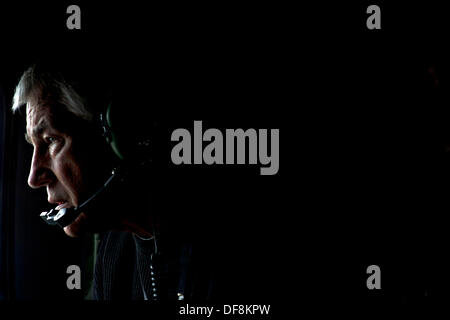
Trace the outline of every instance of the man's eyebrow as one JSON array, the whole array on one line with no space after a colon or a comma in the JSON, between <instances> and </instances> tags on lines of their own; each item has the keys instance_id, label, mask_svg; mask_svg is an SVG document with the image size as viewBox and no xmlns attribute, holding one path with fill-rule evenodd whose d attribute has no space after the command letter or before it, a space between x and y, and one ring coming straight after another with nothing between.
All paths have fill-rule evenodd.
<instances>
[{"instance_id":1,"label":"man's eyebrow","mask_svg":"<svg viewBox=\"0 0 450 320\"><path fill-rule=\"evenodd\" d=\"M34 126L32 130L31 135L32 136L38 137L39 136L49 127L47 122L45 119L41 119L36 126ZM27 131L25 134L25 139L28 143L32 143L32 141L30 136Z\"/></svg>"}]
</instances>

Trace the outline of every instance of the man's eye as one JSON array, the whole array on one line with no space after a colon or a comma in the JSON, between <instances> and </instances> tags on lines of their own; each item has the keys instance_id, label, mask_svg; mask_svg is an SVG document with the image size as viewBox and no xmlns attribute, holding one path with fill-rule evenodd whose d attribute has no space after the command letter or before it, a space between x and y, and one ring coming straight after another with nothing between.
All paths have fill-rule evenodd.
<instances>
[{"instance_id":1,"label":"man's eye","mask_svg":"<svg viewBox=\"0 0 450 320\"><path fill-rule=\"evenodd\" d=\"M53 137L48 137L46 138L45 139L46 143L48 144L52 144L52 143L57 141L57 139Z\"/></svg>"}]
</instances>

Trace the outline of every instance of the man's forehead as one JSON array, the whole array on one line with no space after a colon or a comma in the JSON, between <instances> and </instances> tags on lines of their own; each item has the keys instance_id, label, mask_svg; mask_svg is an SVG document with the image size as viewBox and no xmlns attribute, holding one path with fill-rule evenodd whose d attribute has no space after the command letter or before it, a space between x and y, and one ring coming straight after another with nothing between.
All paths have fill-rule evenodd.
<instances>
[{"instance_id":1,"label":"man's forehead","mask_svg":"<svg viewBox=\"0 0 450 320\"><path fill-rule=\"evenodd\" d=\"M50 111L50 106L47 104L37 103L30 101L28 101L26 105L26 114L27 118L30 117L37 115L35 114L46 113Z\"/></svg>"},{"instance_id":2,"label":"man's forehead","mask_svg":"<svg viewBox=\"0 0 450 320\"><path fill-rule=\"evenodd\" d=\"M32 104L28 103L26 107L26 113L27 131L31 134L40 133L36 131L41 131L47 127L51 125L51 114L49 106L45 105L40 105Z\"/></svg>"}]
</instances>

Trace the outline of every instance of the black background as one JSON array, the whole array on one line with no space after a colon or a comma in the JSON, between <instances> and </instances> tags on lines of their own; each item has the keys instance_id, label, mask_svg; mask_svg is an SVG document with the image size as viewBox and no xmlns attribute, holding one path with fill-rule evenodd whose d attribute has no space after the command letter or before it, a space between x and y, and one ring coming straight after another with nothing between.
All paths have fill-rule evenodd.
<instances>
[{"instance_id":1,"label":"black background","mask_svg":"<svg viewBox=\"0 0 450 320\"><path fill-rule=\"evenodd\" d=\"M94 5L81 1L82 31L66 30L66 3L22 5L1 8L1 83L8 103L21 72L36 58L47 53L79 57L78 63L92 66L93 73L105 67L111 74L98 82L109 81L125 96L130 95L130 113L150 105L164 128L161 140L166 151L159 163L161 172L156 179L164 195L159 208L196 222L196 227L215 239L210 246L224 259L222 280L236 285L236 295L230 294L230 302L270 303L286 310L304 306L333 306L353 309L356 305L372 309L439 302L447 299L447 271L448 150L449 146L447 28L444 7L433 4L379 3L382 13L382 30L366 29L366 7L373 3L300 5L272 4L199 4L158 6L130 3ZM170 133L177 127L192 128L194 120L203 120L203 128L280 128L280 170L276 176L259 176L259 168L250 166L215 167L203 166L174 167L170 161ZM370 292L366 286L366 267L372 264L380 265L382 275L382 290Z\"/></svg>"}]
</instances>

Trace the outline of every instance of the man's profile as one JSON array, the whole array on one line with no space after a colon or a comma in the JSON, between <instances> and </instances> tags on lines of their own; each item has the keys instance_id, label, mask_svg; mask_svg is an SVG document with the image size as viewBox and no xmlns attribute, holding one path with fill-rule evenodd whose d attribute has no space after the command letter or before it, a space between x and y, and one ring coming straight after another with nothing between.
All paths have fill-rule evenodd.
<instances>
[{"instance_id":1,"label":"man's profile","mask_svg":"<svg viewBox=\"0 0 450 320\"><path fill-rule=\"evenodd\" d=\"M33 65L24 72L16 88L12 108L14 112L23 109L26 116L26 139L33 148L28 183L31 188L46 188L48 202L56 211L79 206L99 190L115 166L123 164L110 148L99 125L98 115L111 101L110 91L103 92L86 81L80 70L63 64L41 62ZM143 162L140 158L137 164L127 160L128 176L116 186L94 201L86 212L82 212L63 230L70 237L79 237L86 233L102 233L103 237L98 253L95 274L95 297L102 300L118 299L173 300L182 299L186 296L208 299L212 294L212 281L211 270L207 269L193 279L188 270L192 260L192 243L185 241L179 233L164 232L164 227L156 211L152 209L148 198L151 182L148 174L139 169Z\"/></svg>"}]
</instances>

